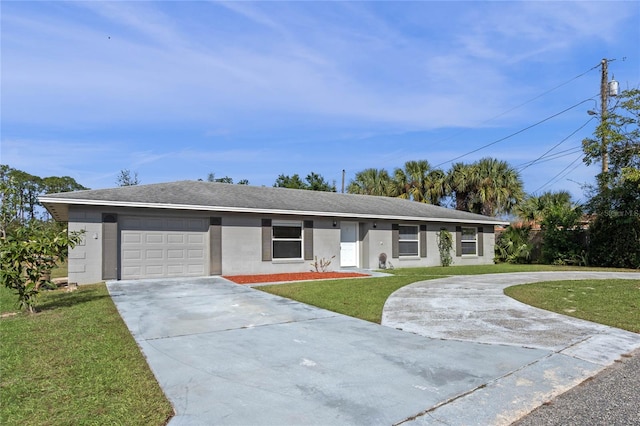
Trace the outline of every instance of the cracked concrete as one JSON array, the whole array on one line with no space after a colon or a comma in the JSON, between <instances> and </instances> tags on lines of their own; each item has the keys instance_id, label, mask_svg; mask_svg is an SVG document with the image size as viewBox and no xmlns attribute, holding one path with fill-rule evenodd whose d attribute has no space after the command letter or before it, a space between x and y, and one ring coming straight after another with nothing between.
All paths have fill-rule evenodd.
<instances>
[{"instance_id":1,"label":"cracked concrete","mask_svg":"<svg viewBox=\"0 0 640 426\"><path fill-rule=\"evenodd\" d=\"M169 425L230 424L306 424L450 424L508 424L555 395L590 377L630 348L640 347L640 335L565 318L540 317L540 324L527 320L530 312L501 295L501 287L540 276L504 276L465 277L417 283L395 293L387 303L383 317L387 327L355 319L234 284L219 277L108 282L108 288L117 307L142 350L154 374L177 412ZM497 305L504 306L505 319L489 308ZM447 290L460 305L445 297ZM433 312L433 322L423 314ZM640 274L624 276L637 279Z\"/></svg>"}]
</instances>

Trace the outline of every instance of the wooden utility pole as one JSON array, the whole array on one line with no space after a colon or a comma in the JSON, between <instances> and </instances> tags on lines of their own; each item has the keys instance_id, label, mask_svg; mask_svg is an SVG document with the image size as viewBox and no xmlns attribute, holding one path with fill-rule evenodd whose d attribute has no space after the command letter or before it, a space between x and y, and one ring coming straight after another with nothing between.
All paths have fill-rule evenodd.
<instances>
[{"instance_id":1,"label":"wooden utility pole","mask_svg":"<svg viewBox=\"0 0 640 426\"><path fill-rule=\"evenodd\" d=\"M602 174L608 173L609 165L609 159L604 124L607 118L608 92L608 59L602 59L601 65L602 63L601 88L600 87L601 95L601 111L600 115L602 128Z\"/></svg>"}]
</instances>

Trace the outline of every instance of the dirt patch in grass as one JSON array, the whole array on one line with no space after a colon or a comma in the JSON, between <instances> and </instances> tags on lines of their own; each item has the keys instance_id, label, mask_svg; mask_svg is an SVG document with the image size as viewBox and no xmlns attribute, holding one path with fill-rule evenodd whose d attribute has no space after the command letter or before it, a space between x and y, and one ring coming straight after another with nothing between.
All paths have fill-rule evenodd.
<instances>
[{"instance_id":1,"label":"dirt patch in grass","mask_svg":"<svg viewBox=\"0 0 640 426\"><path fill-rule=\"evenodd\" d=\"M369 274L345 272L302 272L300 273L290 273L268 274L246 275L224 276L227 279L238 284L268 283L290 281L299 281L325 279L351 278L360 277L368 277Z\"/></svg>"}]
</instances>

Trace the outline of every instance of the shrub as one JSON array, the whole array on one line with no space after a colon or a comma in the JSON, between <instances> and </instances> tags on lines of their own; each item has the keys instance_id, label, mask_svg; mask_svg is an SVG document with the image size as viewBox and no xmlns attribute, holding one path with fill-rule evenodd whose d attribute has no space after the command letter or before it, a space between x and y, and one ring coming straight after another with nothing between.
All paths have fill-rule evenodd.
<instances>
[{"instance_id":1,"label":"shrub","mask_svg":"<svg viewBox=\"0 0 640 426\"><path fill-rule=\"evenodd\" d=\"M531 255L533 247L530 236L531 230L531 226L514 226L512 225L508 227L498 236L495 247L495 260L499 262L514 263L518 264L531 262Z\"/></svg>"}]
</instances>

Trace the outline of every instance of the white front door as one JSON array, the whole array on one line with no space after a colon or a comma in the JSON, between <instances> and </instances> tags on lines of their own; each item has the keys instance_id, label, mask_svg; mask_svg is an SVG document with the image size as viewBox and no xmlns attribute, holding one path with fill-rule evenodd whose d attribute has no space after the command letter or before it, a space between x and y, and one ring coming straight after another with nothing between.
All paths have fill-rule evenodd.
<instances>
[{"instance_id":1,"label":"white front door","mask_svg":"<svg viewBox=\"0 0 640 426\"><path fill-rule=\"evenodd\" d=\"M358 267L358 222L346 222L342 221L340 224L341 232L341 236L340 267Z\"/></svg>"}]
</instances>

